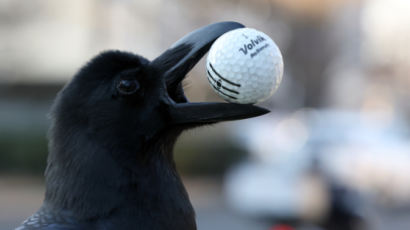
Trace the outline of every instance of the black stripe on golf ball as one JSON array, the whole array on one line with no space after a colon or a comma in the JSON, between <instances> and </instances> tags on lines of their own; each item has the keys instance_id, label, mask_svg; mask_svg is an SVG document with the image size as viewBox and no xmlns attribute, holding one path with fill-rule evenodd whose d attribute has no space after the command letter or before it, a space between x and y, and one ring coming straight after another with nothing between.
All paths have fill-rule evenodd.
<instances>
[{"instance_id":1,"label":"black stripe on golf ball","mask_svg":"<svg viewBox=\"0 0 410 230\"><path fill-rule=\"evenodd\" d=\"M207 71L209 77L207 78L211 86L218 92L232 99L237 100L237 97L230 95L225 92L224 93L220 86L216 85L214 85L214 84L211 80L212 77L213 81L215 81L215 84L217 84L217 80L216 82L215 79L214 79L209 71Z\"/></svg>"},{"instance_id":2,"label":"black stripe on golf ball","mask_svg":"<svg viewBox=\"0 0 410 230\"><path fill-rule=\"evenodd\" d=\"M209 71L210 70L207 70L208 74L209 77L214 81L218 88L222 88L232 93L240 95L239 94L239 92L235 90L225 87L222 83L221 80L216 80Z\"/></svg>"},{"instance_id":3,"label":"black stripe on golf ball","mask_svg":"<svg viewBox=\"0 0 410 230\"><path fill-rule=\"evenodd\" d=\"M210 62L209 61L209 65L212 71L221 79L232 85L239 87L241 87L241 85L237 83L231 81L223 77L218 73Z\"/></svg>"}]
</instances>

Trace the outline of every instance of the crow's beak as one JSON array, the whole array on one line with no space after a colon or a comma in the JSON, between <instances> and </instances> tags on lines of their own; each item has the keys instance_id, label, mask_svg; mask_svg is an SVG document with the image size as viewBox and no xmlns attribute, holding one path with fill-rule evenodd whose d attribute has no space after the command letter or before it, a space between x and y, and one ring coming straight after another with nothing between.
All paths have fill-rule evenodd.
<instances>
[{"instance_id":1,"label":"crow's beak","mask_svg":"<svg viewBox=\"0 0 410 230\"><path fill-rule=\"evenodd\" d=\"M249 118L259 116L267 113L270 111L260 107L249 105L226 103L189 103L184 96L181 83L186 75L203 56L207 52L214 41L223 34L233 29L243 28L243 25L235 22L220 22L203 27L196 30L183 37L157 58L151 62L152 66L156 69L160 71L159 73L165 81L168 94L172 102L169 105L169 112L171 123L178 124L191 124L208 123Z\"/></svg>"},{"instance_id":2,"label":"crow's beak","mask_svg":"<svg viewBox=\"0 0 410 230\"><path fill-rule=\"evenodd\" d=\"M265 114L269 112L269 110L259 107L251 105L240 104L226 103L210 103L205 102L201 103L183 103L175 104L170 110L170 114L173 124L191 124L212 123L224 121L243 119L259 116Z\"/></svg>"}]
</instances>

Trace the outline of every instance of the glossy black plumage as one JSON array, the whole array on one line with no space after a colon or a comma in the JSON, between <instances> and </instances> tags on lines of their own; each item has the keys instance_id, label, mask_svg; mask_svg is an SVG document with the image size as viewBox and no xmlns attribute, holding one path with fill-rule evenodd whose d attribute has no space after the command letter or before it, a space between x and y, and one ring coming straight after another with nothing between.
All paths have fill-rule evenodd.
<instances>
[{"instance_id":1,"label":"glossy black plumage","mask_svg":"<svg viewBox=\"0 0 410 230\"><path fill-rule=\"evenodd\" d=\"M185 129L226 120L240 119L262 115L268 111L257 106L219 103L189 103L184 95L181 82L186 74L207 51L214 40L225 32L243 26L233 22L223 22L204 27L186 36L152 62L138 55L117 51L108 51L100 54L83 67L59 93L54 103L51 113L52 124L49 134L49 153L46 174L46 192L43 206L18 229L25 230L102 229L106 230L117 229L159 230L163 229L196 230L195 214L184 187L175 167L172 150L178 135Z\"/></svg>"}]
</instances>

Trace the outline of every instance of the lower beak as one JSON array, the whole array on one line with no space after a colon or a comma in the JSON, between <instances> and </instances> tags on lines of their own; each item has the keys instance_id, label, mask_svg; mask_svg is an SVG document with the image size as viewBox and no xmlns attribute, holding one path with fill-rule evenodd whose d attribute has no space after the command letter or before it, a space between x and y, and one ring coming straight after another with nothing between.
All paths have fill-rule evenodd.
<instances>
[{"instance_id":1,"label":"lower beak","mask_svg":"<svg viewBox=\"0 0 410 230\"><path fill-rule=\"evenodd\" d=\"M209 49L214 41L219 37L225 33L232 30L245 27L243 25L235 22L220 22L200 28L190 33L183 37L157 58L150 63L159 72L165 80L168 93L183 92L181 83L185 76L204 55ZM185 100L175 101L169 105L169 112L171 123L178 124L190 124L213 123L221 121L237 120L259 116L268 113L269 110L259 107L251 105L224 103L190 103ZM177 103L182 101L184 103Z\"/></svg>"},{"instance_id":2,"label":"lower beak","mask_svg":"<svg viewBox=\"0 0 410 230\"><path fill-rule=\"evenodd\" d=\"M170 111L171 123L178 125L179 124L207 124L214 123L222 121L226 121L244 119L259 116L265 114L269 112L269 110L259 107L251 105L242 104L224 103L205 103L182 103L173 105Z\"/></svg>"}]
</instances>

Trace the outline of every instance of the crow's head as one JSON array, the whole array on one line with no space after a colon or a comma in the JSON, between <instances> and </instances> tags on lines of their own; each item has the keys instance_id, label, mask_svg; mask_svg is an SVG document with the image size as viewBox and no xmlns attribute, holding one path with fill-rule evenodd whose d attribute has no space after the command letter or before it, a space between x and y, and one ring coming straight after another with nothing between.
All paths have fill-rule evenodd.
<instances>
[{"instance_id":1,"label":"crow's head","mask_svg":"<svg viewBox=\"0 0 410 230\"><path fill-rule=\"evenodd\" d=\"M140 173L154 159L161 159L165 152L171 153L173 144L179 133L186 128L223 121L253 117L267 113L267 110L256 106L224 103L190 103L185 97L181 82L186 75L206 52L217 38L226 32L244 26L233 22L224 22L210 25L199 29L185 36L157 58L151 61L134 54L117 51L104 52L93 59L79 71L70 83L65 86L56 99L51 115L53 124L50 133L50 153L46 175L48 187L46 196L47 200L71 199L71 195L59 195L64 189L73 190L80 184L95 185L95 187L111 183L108 187L113 188L130 183L129 178L132 173ZM172 162L172 156L168 155L163 158ZM59 182L65 177L64 185ZM62 201L69 205L71 201ZM107 192L107 188L99 188Z\"/></svg>"},{"instance_id":2,"label":"crow's head","mask_svg":"<svg viewBox=\"0 0 410 230\"><path fill-rule=\"evenodd\" d=\"M224 103L191 103L186 99L181 83L185 76L208 50L214 40L227 31L244 26L234 22L225 22L210 25L199 29L187 35L177 42L169 49L153 61L149 61L143 57L129 53L117 51L107 51L97 56L81 69L73 79L59 94L52 113L55 122L54 127L60 130L66 137L73 133L88 136L89 141L95 139L107 145L116 139L127 147L131 145L141 148L144 143L148 143L153 139L158 139L171 132L177 132L186 128L223 121L247 118L265 114L267 110L256 106Z\"/></svg>"}]
</instances>

